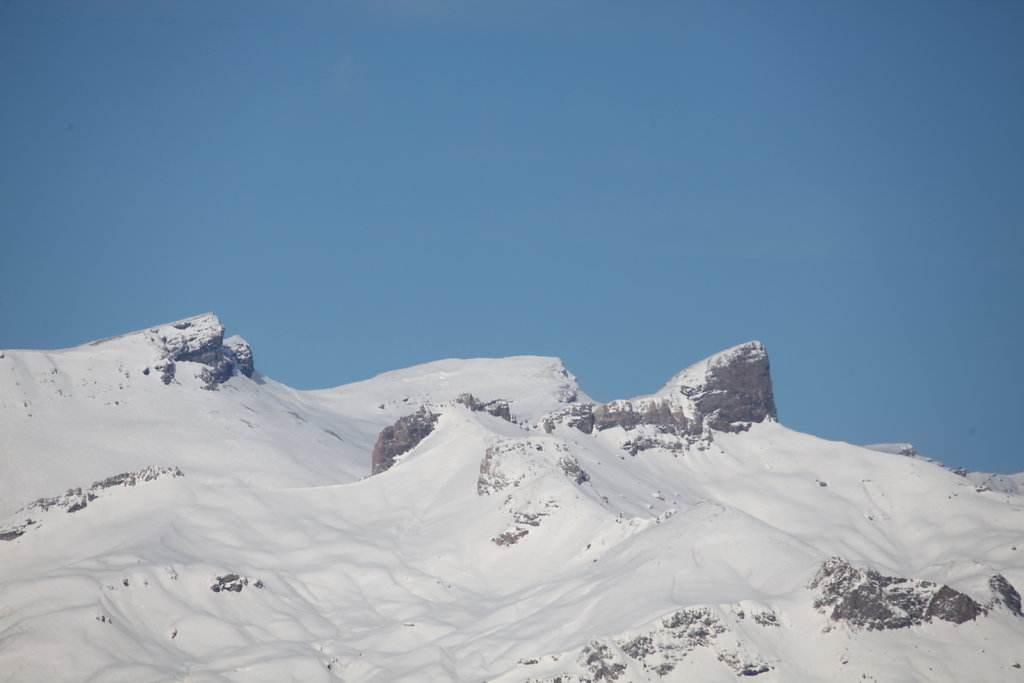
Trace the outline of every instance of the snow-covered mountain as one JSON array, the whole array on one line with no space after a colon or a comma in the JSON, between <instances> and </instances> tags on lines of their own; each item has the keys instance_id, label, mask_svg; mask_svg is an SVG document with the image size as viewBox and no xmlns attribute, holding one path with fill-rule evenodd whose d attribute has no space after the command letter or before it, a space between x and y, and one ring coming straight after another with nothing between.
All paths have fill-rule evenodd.
<instances>
[{"instance_id":1,"label":"snow-covered mountain","mask_svg":"<svg viewBox=\"0 0 1024 683\"><path fill-rule=\"evenodd\" d=\"M864 448L793 432L777 422L767 352L755 341L689 366L654 394L599 405L584 394L559 359L536 357L438 361L325 391L295 391L258 373L250 347L210 314L70 349L0 352L0 680L25 681L727 681L743 676L765 681L1024 680L1024 620L1018 588L1024 587L1024 500L1018 488L960 475L891 445Z\"/></svg>"}]
</instances>

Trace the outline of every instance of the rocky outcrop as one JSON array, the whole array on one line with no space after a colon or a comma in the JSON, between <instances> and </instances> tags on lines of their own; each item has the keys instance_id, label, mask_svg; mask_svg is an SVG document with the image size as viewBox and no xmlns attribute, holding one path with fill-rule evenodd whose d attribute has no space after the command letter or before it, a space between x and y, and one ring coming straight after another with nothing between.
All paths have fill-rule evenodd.
<instances>
[{"instance_id":1,"label":"rocky outcrop","mask_svg":"<svg viewBox=\"0 0 1024 683\"><path fill-rule=\"evenodd\" d=\"M549 439L509 439L500 441L488 447L481 462L477 486L478 495L490 495L511 487L518 487L528 480L559 473L578 485L582 485L590 481L590 476L579 464L578 460L570 453L567 444Z\"/></svg>"},{"instance_id":2,"label":"rocky outcrop","mask_svg":"<svg viewBox=\"0 0 1024 683\"><path fill-rule=\"evenodd\" d=\"M392 425L383 429L380 433L372 453L372 463L371 474L375 475L390 469L398 457L410 451L420 443L433 431L437 421L438 415L430 411L425 405L412 414L400 418Z\"/></svg>"},{"instance_id":3,"label":"rocky outcrop","mask_svg":"<svg viewBox=\"0 0 1024 683\"><path fill-rule=\"evenodd\" d=\"M248 343L239 337L235 336L225 340L224 344L225 356L231 361L238 372L247 377L251 378L254 372L254 362L252 350Z\"/></svg>"},{"instance_id":4,"label":"rocky outcrop","mask_svg":"<svg viewBox=\"0 0 1024 683\"><path fill-rule=\"evenodd\" d=\"M500 546L510 546L515 544L524 537L528 535L531 529L539 527L543 519L553 514L560 508L559 501L550 498L545 500L523 500L518 503L510 499L506 501L504 507L512 513L512 522L507 529L490 540Z\"/></svg>"},{"instance_id":5,"label":"rocky outcrop","mask_svg":"<svg viewBox=\"0 0 1024 683\"><path fill-rule=\"evenodd\" d=\"M164 384L171 384L176 376L178 363L185 362L197 363L203 366L197 376L205 383L205 388L214 390L237 372L251 378L254 371L252 351L248 344L239 337L233 337L225 343L223 326L214 314L206 314L147 330L146 337L160 350L161 358L153 367L158 371Z\"/></svg>"},{"instance_id":6,"label":"rocky outcrop","mask_svg":"<svg viewBox=\"0 0 1024 683\"><path fill-rule=\"evenodd\" d=\"M626 667L622 660L620 655L599 641L595 640L588 643L583 649L578 659L578 663L589 671L591 680L595 682L600 681L616 681L625 673Z\"/></svg>"},{"instance_id":7,"label":"rocky outcrop","mask_svg":"<svg viewBox=\"0 0 1024 683\"><path fill-rule=\"evenodd\" d=\"M167 477L173 478L185 476L178 467L162 467L152 466L136 472L121 473L93 483L88 487L78 487L70 489L60 496L38 499L17 511L12 517L22 521L0 526L0 540L7 541L17 539L31 529L36 529L43 526L38 518L46 513L60 510L70 514L84 509L111 489L129 487Z\"/></svg>"},{"instance_id":8,"label":"rocky outcrop","mask_svg":"<svg viewBox=\"0 0 1024 683\"><path fill-rule=\"evenodd\" d=\"M601 431L614 427L621 427L628 431L639 425L650 425L657 428L660 432L681 435L699 433L697 420L688 420L683 411L668 398L635 401L617 401L596 407L593 412L595 429Z\"/></svg>"},{"instance_id":9,"label":"rocky outcrop","mask_svg":"<svg viewBox=\"0 0 1024 683\"><path fill-rule=\"evenodd\" d=\"M556 424L563 423L588 435L593 432L595 422L594 413L595 403L574 403L565 408L552 413L541 420L541 426L548 433L553 432Z\"/></svg>"},{"instance_id":10,"label":"rocky outcrop","mask_svg":"<svg viewBox=\"0 0 1024 683\"><path fill-rule=\"evenodd\" d=\"M491 415L505 420L512 423L513 421L508 400L502 399L496 399L485 403L479 400L469 393L463 393L457 397L456 402L475 412L485 412Z\"/></svg>"},{"instance_id":11,"label":"rocky outcrop","mask_svg":"<svg viewBox=\"0 0 1024 683\"><path fill-rule=\"evenodd\" d=\"M656 447L680 451L684 444L710 438L711 431L737 432L746 430L754 423L777 419L767 353L761 342L750 342L714 356L679 373L657 394L639 399L614 401L603 405L585 404L574 405L550 414L540 424L549 434L557 424L566 424L588 434L618 427L628 432L641 427L649 427L644 434L628 440L622 448L634 455L643 450Z\"/></svg>"},{"instance_id":12,"label":"rocky outcrop","mask_svg":"<svg viewBox=\"0 0 1024 683\"><path fill-rule=\"evenodd\" d=\"M645 628L617 637L590 640L582 649L575 661L577 672L567 672L551 680L574 681L593 683L598 681L639 680L630 674L630 667L638 665L644 673L642 680L658 680L665 677L678 676L676 670L692 653L702 650L710 651L730 675L752 677L771 671L773 667L767 659L752 649L723 619L715 610L707 607L691 607L667 614ZM540 660L535 659L521 662L526 665ZM528 679L531 683L542 679ZM744 619L741 611L737 618Z\"/></svg>"},{"instance_id":13,"label":"rocky outcrop","mask_svg":"<svg viewBox=\"0 0 1024 683\"><path fill-rule=\"evenodd\" d=\"M1024 616L1022 612L1022 605L1021 596L1018 591L1013 587L1005 577L1000 574L995 574L989 580L988 585L993 594L993 598L989 605L990 607L994 607L1000 604L1008 609L1014 615L1020 617Z\"/></svg>"},{"instance_id":14,"label":"rocky outcrop","mask_svg":"<svg viewBox=\"0 0 1024 683\"><path fill-rule=\"evenodd\" d=\"M829 616L834 621L869 630L884 630L910 627L937 619L958 624L973 620L987 613L987 609L967 595L944 585L940 586L932 582L901 577L886 576L872 569L854 567L838 555L825 561L808 587L819 592L813 606L823 613L831 609Z\"/></svg>"},{"instance_id":15,"label":"rocky outcrop","mask_svg":"<svg viewBox=\"0 0 1024 683\"><path fill-rule=\"evenodd\" d=\"M215 577L210 587L212 591L216 593L225 592L241 592L243 589L251 584L254 588L260 589L264 588L263 582L258 579L253 579L234 573L230 573L225 575Z\"/></svg>"},{"instance_id":16,"label":"rocky outcrop","mask_svg":"<svg viewBox=\"0 0 1024 683\"><path fill-rule=\"evenodd\" d=\"M670 381L662 393L675 391L691 400L695 408L696 417L713 430L729 432L744 431L750 424L777 419L770 373L770 365L766 349L760 342L752 341L718 354L685 370Z\"/></svg>"}]
</instances>

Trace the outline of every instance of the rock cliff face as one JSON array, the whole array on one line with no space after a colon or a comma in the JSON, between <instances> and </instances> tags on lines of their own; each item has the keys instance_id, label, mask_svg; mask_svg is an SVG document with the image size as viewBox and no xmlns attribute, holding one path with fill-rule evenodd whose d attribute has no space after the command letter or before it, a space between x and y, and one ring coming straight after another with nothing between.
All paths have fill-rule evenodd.
<instances>
[{"instance_id":1,"label":"rock cliff face","mask_svg":"<svg viewBox=\"0 0 1024 683\"><path fill-rule=\"evenodd\" d=\"M241 338L236 335L224 341L224 349L225 355L234 365L241 374L251 378L254 372L254 361L251 347Z\"/></svg>"},{"instance_id":2,"label":"rock cliff face","mask_svg":"<svg viewBox=\"0 0 1024 683\"><path fill-rule=\"evenodd\" d=\"M1018 617L1024 617L1024 613L1022 613L1022 603L1020 594L1008 580L1000 574L996 574L991 577L988 584L993 596L991 605L994 606L1001 604L1005 607L1014 615Z\"/></svg>"},{"instance_id":3,"label":"rock cliff face","mask_svg":"<svg viewBox=\"0 0 1024 683\"><path fill-rule=\"evenodd\" d=\"M692 400L697 416L711 429L728 432L743 431L751 423L777 419L770 372L770 365L766 349L759 341L751 341L718 354L685 370L670 381L661 393L675 392Z\"/></svg>"},{"instance_id":4,"label":"rock cliff face","mask_svg":"<svg viewBox=\"0 0 1024 683\"><path fill-rule=\"evenodd\" d=\"M437 414L430 411L426 406L422 406L418 411L409 415L399 418L392 426L386 427L381 431L372 453L372 465L371 474L375 475L390 469L397 457L413 449L434 430L438 418Z\"/></svg>"},{"instance_id":5,"label":"rock cliff face","mask_svg":"<svg viewBox=\"0 0 1024 683\"><path fill-rule=\"evenodd\" d=\"M204 382L207 389L215 389L230 378L236 371L250 378L254 371L252 350L246 342L238 337L232 337L225 343L223 326L215 314L206 314L148 330L144 334L161 351L162 359L153 366L158 371L164 384L169 384L175 379L178 362L193 362L205 366L198 375Z\"/></svg>"},{"instance_id":6,"label":"rock cliff face","mask_svg":"<svg viewBox=\"0 0 1024 683\"><path fill-rule=\"evenodd\" d=\"M677 451L685 441L690 443L710 436L710 431L735 432L745 431L753 423L777 419L767 352L760 342L753 341L718 354L679 373L656 395L627 401L622 400L600 405L590 404L576 404L549 416L541 423L547 432L552 431L556 423L564 423L588 434L618 427L628 432L643 426L649 427L646 434L630 439L624 447L632 454L657 446ZM674 437L666 439L657 435Z\"/></svg>"}]
</instances>

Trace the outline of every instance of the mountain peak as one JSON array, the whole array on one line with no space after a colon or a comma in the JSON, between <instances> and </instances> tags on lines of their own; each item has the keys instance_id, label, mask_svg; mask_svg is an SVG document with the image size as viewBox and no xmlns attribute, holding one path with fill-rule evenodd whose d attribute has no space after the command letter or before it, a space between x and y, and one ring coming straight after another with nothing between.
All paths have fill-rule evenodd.
<instances>
[{"instance_id":1,"label":"mountain peak","mask_svg":"<svg viewBox=\"0 0 1024 683\"><path fill-rule=\"evenodd\" d=\"M223 324L214 313L200 315L151 328L142 332L148 341L162 351L162 360L154 367L161 372L161 380L168 385L175 377L177 362L194 362L206 366L199 375L210 390L229 379L236 370L250 378L254 371L251 347L239 337L232 337L225 345Z\"/></svg>"},{"instance_id":2,"label":"mountain peak","mask_svg":"<svg viewBox=\"0 0 1024 683\"><path fill-rule=\"evenodd\" d=\"M717 411L717 415L710 424L711 428L719 429L736 422L761 422L766 419L777 421L770 371L770 364L766 348L760 341L750 341L718 353L688 367L676 375L658 392L659 396L680 394L692 400L700 413L708 416Z\"/></svg>"}]
</instances>

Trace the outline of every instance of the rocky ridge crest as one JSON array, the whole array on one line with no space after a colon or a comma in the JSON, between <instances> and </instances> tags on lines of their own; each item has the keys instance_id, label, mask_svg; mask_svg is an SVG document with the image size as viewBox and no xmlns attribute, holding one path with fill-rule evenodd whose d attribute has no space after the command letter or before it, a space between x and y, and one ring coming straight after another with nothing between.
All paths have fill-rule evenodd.
<instances>
[{"instance_id":1,"label":"rocky ridge crest","mask_svg":"<svg viewBox=\"0 0 1024 683\"><path fill-rule=\"evenodd\" d=\"M583 403L571 405L547 416L540 423L549 434L557 424L565 424L587 434L618 427L628 432L637 432L622 445L631 455L655 447L676 451L702 440L710 440L712 431L739 432L749 429L751 424L777 420L767 351L761 342L752 341L715 355L688 368L675 376L656 394L629 400L618 400L603 404Z\"/></svg>"},{"instance_id":2,"label":"rocky ridge crest","mask_svg":"<svg viewBox=\"0 0 1024 683\"><path fill-rule=\"evenodd\" d=\"M154 366L164 384L173 383L177 370L177 363L192 362L205 366L197 376L205 383L205 388L213 390L237 373L251 378L254 372L253 354L251 348L244 340L237 336L224 340L224 328L216 315L210 313L152 328L142 333L161 353L160 359Z\"/></svg>"}]
</instances>

